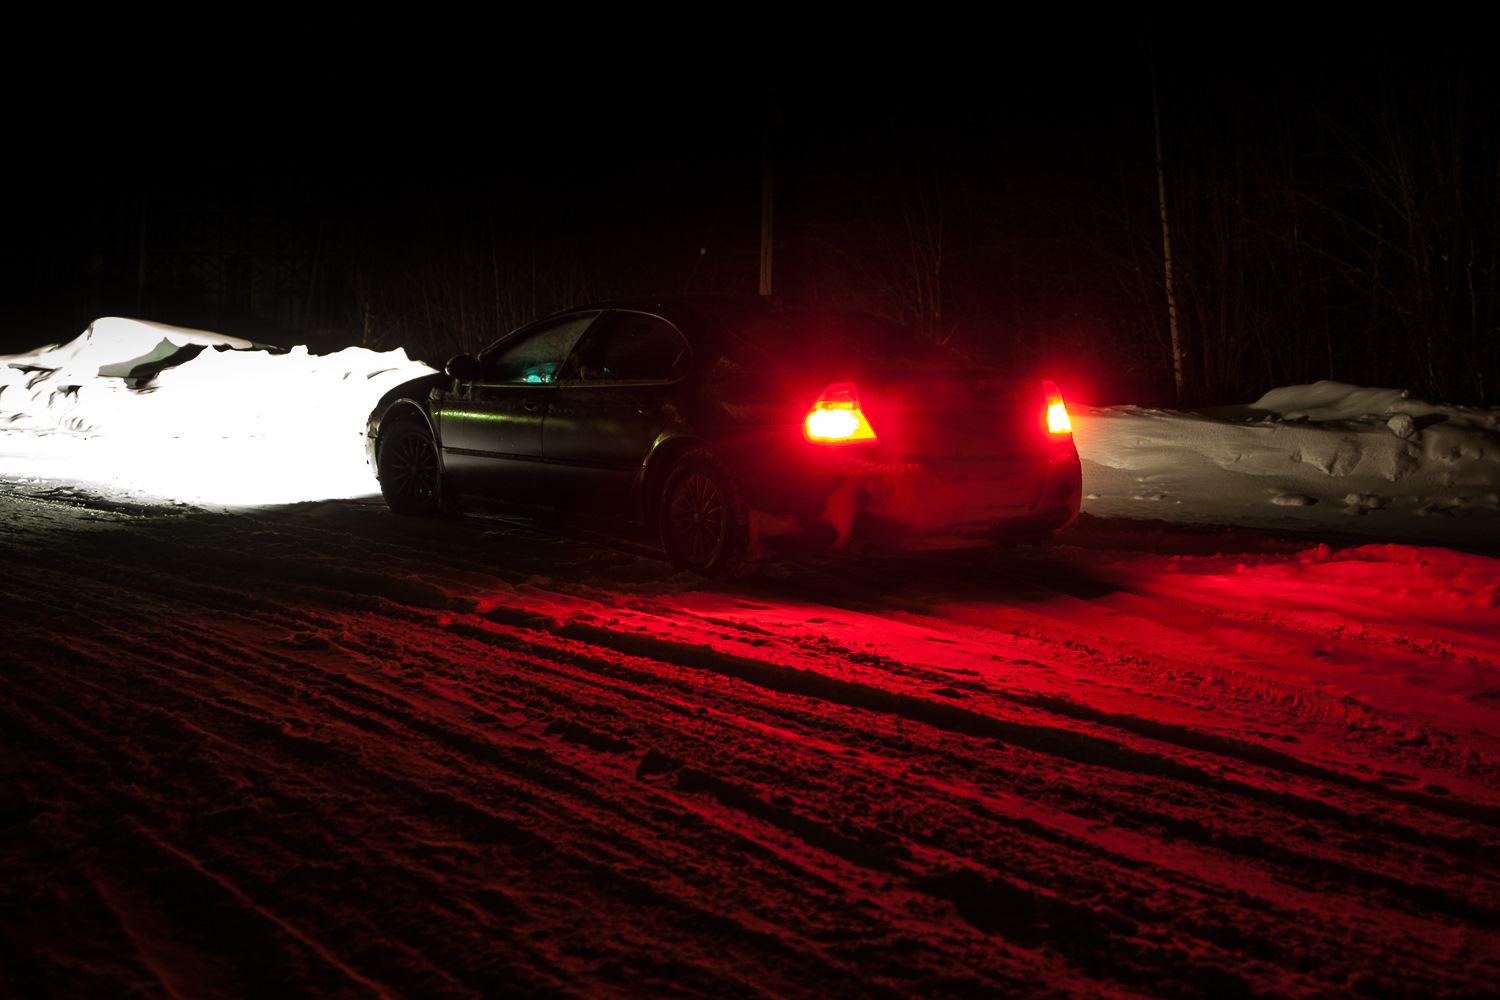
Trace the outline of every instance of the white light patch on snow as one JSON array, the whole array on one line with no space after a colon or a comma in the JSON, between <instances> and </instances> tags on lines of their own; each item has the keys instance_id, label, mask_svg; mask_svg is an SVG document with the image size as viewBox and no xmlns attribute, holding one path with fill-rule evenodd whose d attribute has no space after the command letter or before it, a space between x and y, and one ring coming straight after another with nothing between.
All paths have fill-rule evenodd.
<instances>
[{"instance_id":1,"label":"white light patch on snow","mask_svg":"<svg viewBox=\"0 0 1500 1000\"><path fill-rule=\"evenodd\" d=\"M74 341L0 359L0 475L67 480L207 505L246 506L363 495L379 488L363 454L364 419L383 393L401 382L433 371L400 351L379 353L357 348L314 358L302 347L276 354L246 340L136 320L101 318Z\"/></svg>"}]
</instances>

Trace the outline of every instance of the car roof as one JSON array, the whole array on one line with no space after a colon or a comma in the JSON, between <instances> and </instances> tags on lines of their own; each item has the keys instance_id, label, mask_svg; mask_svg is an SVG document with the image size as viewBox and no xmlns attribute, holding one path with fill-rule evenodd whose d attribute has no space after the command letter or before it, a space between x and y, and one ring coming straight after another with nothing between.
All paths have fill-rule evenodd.
<instances>
[{"instance_id":1,"label":"car roof","mask_svg":"<svg viewBox=\"0 0 1500 1000\"><path fill-rule=\"evenodd\" d=\"M644 296L601 301L565 310L536 322L567 315L607 311L636 311L658 316L677 326L703 361L721 358L743 371L798 370L813 372L883 369L910 371L938 366L953 367L958 359L942 346L928 342L900 324L856 310L749 295L743 296Z\"/></svg>"},{"instance_id":2,"label":"car roof","mask_svg":"<svg viewBox=\"0 0 1500 1000\"><path fill-rule=\"evenodd\" d=\"M858 319L889 326L897 325L888 320L856 310L787 300L777 297L764 296L702 295L686 296L633 297L599 302L566 311L573 312L600 310L626 310L653 313L674 322L680 320L687 324L707 322L732 326L744 321L786 316L836 316L848 319Z\"/></svg>"}]
</instances>

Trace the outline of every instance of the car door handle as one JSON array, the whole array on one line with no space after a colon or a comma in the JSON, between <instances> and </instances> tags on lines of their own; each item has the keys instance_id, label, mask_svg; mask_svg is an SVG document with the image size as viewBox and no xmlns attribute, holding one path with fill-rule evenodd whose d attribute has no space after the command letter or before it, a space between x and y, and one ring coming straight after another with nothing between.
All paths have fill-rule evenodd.
<instances>
[{"instance_id":1,"label":"car door handle","mask_svg":"<svg viewBox=\"0 0 1500 1000\"><path fill-rule=\"evenodd\" d=\"M522 400L522 407L528 411L535 411L541 409L545 402L545 397L529 397Z\"/></svg>"},{"instance_id":2,"label":"car door handle","mask_svg":"<svg viewBox=\"0 0 1500 1000\"><path fill-rule=\"evenodd\" d=\"M638 403L636 407L637 412L643 414L649 414L657 412L659 408L658 404L651 402Z\"/></svg>"}]
</instances>

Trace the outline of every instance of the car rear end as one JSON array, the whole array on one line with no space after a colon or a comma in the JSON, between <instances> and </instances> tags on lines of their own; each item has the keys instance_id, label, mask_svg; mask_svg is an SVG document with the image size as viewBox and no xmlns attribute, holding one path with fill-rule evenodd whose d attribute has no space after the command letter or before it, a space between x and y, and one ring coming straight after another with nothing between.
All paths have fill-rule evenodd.
<instances>
[{"instance_id":1,"label":"car rear end","mask_svg":"<svg viewBox=\"0 0 1500 1000\"><path fill-rule=\"evenodd\" d=\"M810 403L804 422L804 466L835 479L817 520L832 527L841 540L855 539L912 550L975 547L1039 540L1055 534L1076 519L1081 495L1081 471L1064 402L1054 383L1036 378L1012 379L930 371L900 375L871 368L860 381L846 380L826 385Z\"/></svg>"},{"instance_id":2,"label":"car rear end","mask_svg":"<svg viewBox=\"0 0 1500 1000\"><path fill-rule=\"evenodd\" d=\"M742 456L741 473L763 538L809 530L837 544L859 541L909 550L982 547L1050 538L1075 520L1081 497L1081 471L1064 402L1054 383L1038 378L1004 377L920 340L903 328L866 317L776 310L740 325L734 376L711 387L715 397L765 431L766 448L730 448Z\"/></svg>"}]
</instances>

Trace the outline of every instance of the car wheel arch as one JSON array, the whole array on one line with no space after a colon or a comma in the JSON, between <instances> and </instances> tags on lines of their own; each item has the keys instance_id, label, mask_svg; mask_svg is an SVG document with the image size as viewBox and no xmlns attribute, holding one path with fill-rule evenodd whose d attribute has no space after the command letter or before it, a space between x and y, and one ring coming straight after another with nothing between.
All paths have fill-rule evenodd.
<instances>
[{"instance_id":1,"label":"car wheel arch","mask_svg":"<svg viewBox=\"0 0 1500 1000\"><path fill-rule=\"evenodd\" d=\"M386 409L377 427L376 440L388 435L398 428L405 426L415 426L425 431L434 443L440 467L442 463L442 450L438 443L438 438L428 413L413 401L407 400L398 400ZM379 451L377 447L376 452L378 457Z\"/></svg>"},{"instance_id":2,"label":"car wheel arch","mask_svg":"<svg viewBox=\"0 0 1500 1000\"><path fill-rule=\"evenodd\" d=\"M707 442L694 437L680 436L668 438L658 443L649 455L645 464L639 499L641 519L646 529L654 536L660 531L660 506L667 481L673 469L682 457L692 452L708 448Z\"/></svg>"},{"instance_id":3,"label":"car wheel arch","mask_svg":"<svg viewBox=\"0 0 1500 1000\"><path fill-rule=\"evenodd\" d=\"M453 508L444 480L436 443L425 425L417 420L397 420L381 438L377 450L381 457L378 480L381 492L392 512L404 515L434 515L451 512Z\"/></svg>"},{"instance_id":4,"label":"car wheel arch","mask_svg":"<svg viewBox=\"0 0 1500 1000\"><path fill-rule=\"evenodd\" d=\"M658 530L666 556L675 569L697 573L711 579L734 580L746 572L754 546L753 518L738 482L713 450L701 447L685 452L667 473L659 502Z\"/></svg>"}]
</instances>

